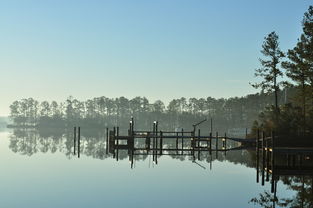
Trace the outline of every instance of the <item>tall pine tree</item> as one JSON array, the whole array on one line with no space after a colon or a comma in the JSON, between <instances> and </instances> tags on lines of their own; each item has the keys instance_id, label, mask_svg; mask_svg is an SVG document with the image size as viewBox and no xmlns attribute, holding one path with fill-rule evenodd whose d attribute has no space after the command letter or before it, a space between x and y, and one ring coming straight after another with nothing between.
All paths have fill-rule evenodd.
<instances>
[{"instance_id":1,"label":"tall pine tree","mask_svg":"<svg viewBox=\"0 0 313 208\"><path fill-rule=\"evenodd\" d=\"M279 110L278 105L278 93L282 82L279 82L278 78L283 76L282 72L279 68L279 64L281 60L284 56L284 53L280 50L278 41L279 37L275 32L272 32L266 36L263 43L261 53L268 59L259 59L262 67L255 70L255 76L263 78L262 82L252 84L253 87L262 89L262 92L274 92L274 96L275 96L274 100L276 112Z\"/></svg>"},{"instance_id":2,"label":"tall pine tree","mask_svg":"<svg viewBox=\"0 0 313 208\"><path fill-rule=\"evenodd\" d=\"M286 75L292 80L296 83L300 90L300 97L302 110L303 122L303 129L305 132L306 128L306 102L307 98L306 93L307 86L309 79L309 73L310 65L306 58L305 45L306 47L306 39L303 34L301 37L296 46L292 49L287 51L287 58L290 60L282 62L282 67L286 69Z\"/></svg>"}]
</instances>

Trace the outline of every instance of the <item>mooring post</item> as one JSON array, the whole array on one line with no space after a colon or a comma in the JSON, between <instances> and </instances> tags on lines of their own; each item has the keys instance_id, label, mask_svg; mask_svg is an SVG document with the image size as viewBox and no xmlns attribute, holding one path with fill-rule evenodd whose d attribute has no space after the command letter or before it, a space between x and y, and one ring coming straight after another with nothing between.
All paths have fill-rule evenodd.
<instances>
[{"instance_id":1,"label":"mooring post","mask_svg":"<svg viewBox=\"0 0 313 208\"><path fill-rule=\"evenodd\" d=\"M209 146L210 154L211 156L212 150L212 131L210 134L210 141L209 145L211 146Z\"/></svg>"},{"instance_id":2,"label":"mooring post","mask_svg":"<svg viewBox=\"0 0 313 208\"><path fill-rule=\"evenodd\" d=\"M132 121L130 119L129 124L128 136L131 136L132 134Z\"/></svg>"},{"instance_id":3,"label":"mooring post","mask_svg":"<svg viewBox=\"0 0 313 208\"><path fill-rule=\"evenodd\" d=\"M132 149L131 154L131 168L133 168L134 160L134 149Z\"/></svg>"},{"instance_id":4,"label":"mooring post","mask_svg":"<svg viewBox=\"0 0 313 208\"><path fill-rule=\"evenodd\" d=\"M224 143L224 155L226 156L227 149L226 146L227 136L225 131L225 136L224 140L225 138Z\"/></svg>"},{"instance_id":5,"label":"mooring post","mask_svg":"<svg viewBox=\"0 0 313 208\"><path fill-rule=\"evenodd\" d=\"M180 133L176 132L176 152L178 155L178 138L179 134Z\"/></svg>"},{"instance_id":6,"label":"mooring post","mask_svg":"<svg viewBox=\"0 0 313 208\"><path fill-rule=\"evenodd\" d=\"M80 158L80 127L78 127L78 158Z\"/></svg>"},{"instance_id":7,"label":"mooring post","mask_svg":"<svg viewBox=\"0 0 313 208\"><path fill-rule=\"evenodd\" d=\"M192 136L191 141L192 153L193 157L193 161L195 161L195 150L194 152L195 147L194 142L195 144L195 126L194 129L191 134Z\"/></svg>"},{"instance_id":8,"label":"mooring post","mask_svg":"<svg viewBox=\"0 0 313 208\"><path fill-rule=\"evenodd\" d=\"M131 121L132 123L131 128L132 126L131 131L132 135L134 135L134 128L135 122L134 124L134 119L135 118L131 117Z\"/></svg>"},{"instance_id":9,"label":"mooring post","mask_svg":"<svg viewBox=\"0 0 313 208\"><path fill-rule=\"evenodd\" d=\"M116 128L114 127L115 135L114 136L116 143L115 141L116 146L115 144L116 150L116 161L120 160L119 159L119 139L118 141L117 137L119 133L119 129L117 126Z\"/></svg>"},{"instance_id":10,"label":"mooring post","mask_svg":"<svg viewBox=\"0 0 313 208\"><path fill-rule=\"evenodd\" d=\"M200 129L198 129L198 160L200 160Z\"/></svg>"},{"instance_id":11,"label":"mooring post","mask_svg":"<svg viewBox=\"0 0 313 208\"><path fill-rule=\"evenodd\" d=\"M216 159L218 159L218 132L216 132Z\"/></svg>"},{"instance_id":12,"label":"mooring post","mask_svg":"<svg viewBox=\"0 0 313 208\"><path fill-rule=\"evenodd\" d=\"M218 132L216 132L216 152L218 149Z\"/></svg>"},{"instance_id":13,"label":"mooring post","mask_svg":"<svg viewBox=\"0 0 313 208\"><path fill-rule=\"evenodd\" d=\"M265 151L266 165L265 163L266 167L266 179L265 179L267 183L269 180L269 167L270 157L270 153L269 142L267 138L265 141L265 145L266 153Z\"/></svg>"},{"instance_id":14,"label":"mooring post","mask_svg":"<svg viewBox=\"0 0 313 208\"><path fill-rule=\"evenodd\" d=\"M163 147L163 133L164 132L160 131L160 155L162 155Z\"/></svg>"},{"instance_id":15,"label":"mooring post","mask_svg":"<svg viewBox=\"0 0 313 208\"><path fill-rule=\"evenodd\" d=\"M256 175L256 180L258 184L259 182L259 138L260 136L259 129L257 130L256 141L256 172L257 170Z\"/></svg>"},{"instance_id":16,"label":"mooring post","mask_svg":"<svg viewBox=\"0 0 313 208\"><path fill-rule=\"evenodd\" d=\"M274 168L275 170L274 165L275 165L274 162L274 155L275 157L274 152L275 142L274 140L275 134L273 130L271 133L271 150L272 148L271 157L271 168L272 172L271 179L271 193L274 193L275 189L275 177L274 172L275 174Z\"/></svg>"},{"instance_id":17,"label":"mooring post","mask_svg":"<svg viewBox=\"0 0 313 208\"><path fill-rule=\"evenodd\" d=\"M272 173L271 182L271 193L274 193L274 185L275 187L274 177Z\"/></svg>"},{"instance_id":18,"label":"mooring post","mask_svg":"<svg viewBox=\"0 0 313 208\"><path fill-rule=\"evenodd\" d=\"M213 121L211 117L210 122L210 126L211 130L210 128L212 134L213 132Z\"/></svg>"},{"instance_id":19,"label":"mooring post","mask_svg":"<svg viewBox=\"0 0 313 208\"><path fill-rule=\"evenodd\" d=\"M158 150L157 152L158 145L158 141L157 137L158 131L157 133L158 129L158 123L159 122L155 121L155 135L154 133L155 137L155 164L159 163L158 162L157 160Z\"/></svg>"},{"instance_id":20,"label":"mooring post","mask_svg":"<svg viewBox=\"0 0 313 208\"><path fill-rule=\"evenodd\" d=\"M183 139L184 133L184 129L182 129L182 141L181 139L182 145L181 144L182 148L182 153L183 155L184 145L184 137Z\"/></svg>"},{"instance_id":21,"label":"mooring post","mask_svg":"<svg viewBox=\"0 0 313 208\"><path fill-rule=\"evenodd\" d=\"M225 149L224 150L226 151L226 147L227 135L225 131L224 138L224 147Z\"/></svg>"},{"instance_id":22,"label":"mooring post","mask_svg":"<svg viewBox=\"0 0 313 208\"><path fill-rule=\"evenodd\" d=\"M109 131L107 127L106 129L106 154L108 154L109 146L109 132L107 131Z\"/></svg>"},{"instance_id":23,"label":"mooring post","mask_svg":"<svg viewBox=\"0 0 313 208\"><path fill-rule=\"evenodd\" d=\"M76 153L76 127L74 127L74 156Z\"/></svg>"},{"instance_id":24,"label":"mooring post","mask_svg":"<svg viewBox=\"0 0 313 208\"><path fill-rule=\"evenodd\" d=\"M153 148L153 152L152 150L153 154L153 161L155 161L155 131L156 125L154 124L156 124L154 120L153 125L153 146L152 144Z\"/></svg>"},{"instance_id":25,"label":"mooring post","mask_svg":"<svg viewBox=\"0 0 313 208\"><path fill-rule=\"evenodd\" d=\"M265 150L264 146L265 138L265 133L263 130L262 137L262 186L264 186L264 181L265 171L264 173L265 169L264 171L265 167Z\"/></svg>"},{"instance_id":26,"label":"mooring post","mask_svg":"<svg viewBox=\"0 0 313 208\"><path fill-rule=\"evenodd\" d=\"M272 177L274 176L275 162L275 133L273 130L271 137L271 144L272 148L271 157L271 165L272 173Z\"/></svg>"},{"instance_id":27,"label":"mooring post","mask_svg":"<svg viewBox=\"0 0 313 208\"><path fill-rule=\"evenodd\" d=\"M158 137L158 133L159 135L158 129L159 123L160 122L156 121L155 126L155 146L157 150L156 151L157 153L158 149L158 142L159 144Z\"/></svg>"}]
</instances>

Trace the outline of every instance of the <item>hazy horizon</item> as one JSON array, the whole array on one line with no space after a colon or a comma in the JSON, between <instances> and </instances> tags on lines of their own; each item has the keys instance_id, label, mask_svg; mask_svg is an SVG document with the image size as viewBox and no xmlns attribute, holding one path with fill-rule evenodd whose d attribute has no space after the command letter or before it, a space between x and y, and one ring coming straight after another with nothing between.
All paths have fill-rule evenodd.
<instances>
[{"instance_id":1,"label":"hazy horizon","mask_svg":"<svg viewBox=\"0 0 313 208\"><path fill-rule=\"evenodd\" d=\"M63 101L70 95L81 100L100 96L132 98L138 96L145 96L152 102L159 99L167 103L171 99L183 97L203 97L226 98L245 95L257 92L248 83L254 81L254 69L259 67L260 49L265 36L275 30L280 38L281 49L285 51L293 47L301 33L301 21L304 13L308 8L311 2L285 1L264 1L260 2L243 0L241 1L224 1L216 2L200 1L196 3L189 1L159 1L155 2L141 1L131 2L103 1L47 1L43 2L37 1L10 1L1 4L0 13L1 31L0 35L1 53L1 78L0 90L2 97L0 105L0 116L8 116L9 106L14 100L31 97L40 100Z\"/></svg>"}]
</instances>

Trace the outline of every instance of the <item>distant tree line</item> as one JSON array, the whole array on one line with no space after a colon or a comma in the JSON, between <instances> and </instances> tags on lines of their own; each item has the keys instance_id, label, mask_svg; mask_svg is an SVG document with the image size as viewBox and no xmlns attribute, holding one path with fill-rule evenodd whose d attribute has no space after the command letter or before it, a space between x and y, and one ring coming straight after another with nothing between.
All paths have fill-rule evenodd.
<instances>
[{"instance_id":1,"label":"distant tree line","mask_svg":"<svg viewBox=\"0 0 313 208\"><path fill-rule=\"evenodd\" d=\"M263 43L261 53L265 56L260 61L261 68L257 69L255 75L262 78L260 82L251 84L256 88L261 88L262 92L267 93L274 93L274 105L267 108L264 112L260 114L258 122L254 122L254 130L260 128L267 132L274 130L281 134L313 134L313 6L310 6L307 12L305 12L302 23L303 32L297 42L296 46L286 52L282 52L279 47L278 35L274 32L272 32L266 36ZM279 105L278 100L278 94L282 86L291 86L296 89L296 94L290 100L291 102L283 105Z\"/></svg>"},{"instance_id":2,"label":"distant tree line","mask_svg":"<svg viewBox=\"0 0 313 208\"><path fill-rule=\"evenodd\" d=\"M130 99L123 97L116 98L98 97L84 101L78 100L70 96L66 101L62 102L51 101L53 102L44 101L40 102L32 98L23 99L15 101L10 105L10 116L13 122L13 127L57 127L62 128L71 127L74 125L78 125L99 128L110 126L127 124L132 115L141 127L149 126L155 120L162 121L164 126L168 128L182 127L185 125L190 127L192 123L196 122L203 118L213 118L215 127L220 126L224 128L243 128L250 127L252 122L256 119L259 113L267 106L272 104L271 96L261 93L248 95L244 97L237 97L226 99L217 99L210 97L197 99L193 98L187 99L183 97L178 99L174 99L165 106L164 102L158 100L152 103L146 97L137 97ZM288 98L283 91L279 94L280 102L285 102ZM289 89L288 95L292 94L293 90Z\"/></svg>"}]
</instances>

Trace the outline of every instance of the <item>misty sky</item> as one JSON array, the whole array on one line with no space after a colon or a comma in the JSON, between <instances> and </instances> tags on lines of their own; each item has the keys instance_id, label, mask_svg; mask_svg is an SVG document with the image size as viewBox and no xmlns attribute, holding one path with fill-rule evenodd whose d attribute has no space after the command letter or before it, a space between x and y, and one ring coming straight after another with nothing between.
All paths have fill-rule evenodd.
<instances>
[{"instance_id":1,"label":"misty sky","mask_svg":"<svg viewBox=\"0 0 313 208\"><path fill-rule=\"evenodd\" d=\"M52 100L63 101L70 95L82 100L98 96L116 97L123 96L130 98L137 96L146 96L151 102L160 99L167 102L173 98L186 97L221 97L240 96L256 92L248 83L254 80L254 69L259 66L258 60L264 36L275 30L280 36L281 49L286 50L294 46L301 32L301 21L304 13L312 2L307 0L264 0L260 1L244 0L213 1L207 0L131 0L88 0L82 1L76 0L18 1L0 1L0 92L1 97L0 108L0 115L8 115L10 103L18 99L32 97L41 100Z\"/></svg>"}]
</instances>

